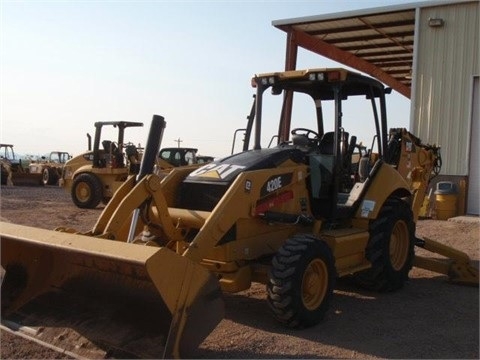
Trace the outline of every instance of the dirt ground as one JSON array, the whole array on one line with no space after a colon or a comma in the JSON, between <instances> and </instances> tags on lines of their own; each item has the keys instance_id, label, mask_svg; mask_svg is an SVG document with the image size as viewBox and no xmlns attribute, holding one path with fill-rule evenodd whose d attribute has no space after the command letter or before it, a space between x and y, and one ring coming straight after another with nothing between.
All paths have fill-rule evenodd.
<instances>
[{"instance_id":1,"label":"dirt ground","mask_svg":"<svg viewBox=\"0 0 480 360\"><path fill-rule=\"evenodd\" d=\"M271 317L265 299L266 295L264 286L256 284L249 290L235 295L226 295L226 316L201 345L196 353L195 358L273 358L277 359L334 358L364 359L391 358L418 359L422 358L479 359L479 288L452 285L445 282L446 277L425 270L414 268L410 274L410 279L404 288L397 292L382 294L361 290L339 280L331 307L322 323L312 328L301 330L291 330L283 328ZM68 195L59 187L15 187L3 186L1 190L1 217L3 221L49 229L64 225L82 231L90 230L102 209L85 210L75 207ZM454 221L420 220L417 226L417 235L430 237L457 248L467 253L478 267L480 236L480 222L478 218L469 221L458 219ZM1 333L0 359L36 359L69 358L68 354L62 354L13 335L4 330Z\"/></svg>"}]
</instances>

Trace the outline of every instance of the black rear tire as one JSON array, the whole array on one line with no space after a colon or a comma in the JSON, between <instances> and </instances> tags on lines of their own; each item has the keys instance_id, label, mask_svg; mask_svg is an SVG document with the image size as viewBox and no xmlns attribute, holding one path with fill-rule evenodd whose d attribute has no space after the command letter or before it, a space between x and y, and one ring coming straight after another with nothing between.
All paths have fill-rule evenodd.
<instances>
[{"instance_id":1,"label":"black rear tire","mask_svg":"<svg viewBox=\"0 0 480 360\"><path fill-rule=\"evenodd\" d=\"M377 218L370 223L370 238L366 250L366 257L372 264L371 268L354 275L355 282L365 289L383 292L392 291L402 288L413 265L415 237L415 227L413 219L413 215L409 205L400 199L391 199L386 201Z\"/></svg>"},{"instance_id":2,"label":"black rear tire","mask_svg":"<svg viewBox=\"0 0 480 360\"><path fill-rule=\"evenodd\" d=\"M327 244L310 234L297 234L285 242L273 259L269 282L267 284L267 301L276 319L281 323L290 328L301 328L308 327L318 324L323 318L329 306L333 293L336 277L333 254Z\"/></svg>"},{"instance_id":3,"label":"black rear tire","mask_svg":"<svg viewBox=\"0 0 480 360\"><path fill-rule=\"evenodd\" d=\"M76 206L80 208L84 208L93 209L97 207L103 198L103 186L99 178L93 174L88 173L84 173L77 176L73 181L71 193L72 199Z\"/></svg>"}]
</instances>

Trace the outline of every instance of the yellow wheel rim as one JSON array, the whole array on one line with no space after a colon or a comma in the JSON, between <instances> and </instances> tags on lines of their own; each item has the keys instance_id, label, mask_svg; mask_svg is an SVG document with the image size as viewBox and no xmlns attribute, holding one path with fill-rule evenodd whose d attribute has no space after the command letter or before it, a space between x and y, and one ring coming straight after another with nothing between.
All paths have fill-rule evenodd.
<instances>
[{"instance_id":1,"label":"yellow wheel rim","mask_svg":"<svg viewBox=\"0 0 480 360\"><path fill-rule=\"evenodd\" d=\"M91 195L91 190L87 183L81 182L77 184L75 191L76 198L81 202L87 202Z\"/></svg>"},{"instance_id":2,"label":"yellow wheel rim","mask_svg":"<svg viewBox=\"0 0 480 360\"><path fill-rule=\"evenodd\" d=\"M391 264L395 271L399 271L405 264L408 257L409 250L410 244L410 240L408 228L407 224L403 221L398 221L395 225L391 234L389 250Z\"/></svg>"},{"instance_id":3,"label":"yellow wheel rim","mask_svg":"<svg viewBox=\"0 0 480 360\"><path fill-rule=\"evenodd\" d=\"M320 259L315 259L310 263L305 271L302 282L301 294L304 306L309 310L312 311L318 308L321 304L326 294L328 286L328 270L326 264Z\"/></svg>"}]
</instances>

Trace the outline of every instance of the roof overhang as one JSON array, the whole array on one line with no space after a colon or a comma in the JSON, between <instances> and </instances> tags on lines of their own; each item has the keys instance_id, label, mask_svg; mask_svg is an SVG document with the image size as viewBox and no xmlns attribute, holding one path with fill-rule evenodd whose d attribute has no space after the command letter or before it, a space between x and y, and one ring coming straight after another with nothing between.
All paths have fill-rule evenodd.
<instances>
[{"instance_id":1,"label":"roof overhang","mask_svg":"<svg viewBox=\"0 0 480 360\"><path fill-rule=\"evenodd\" d=\"M473 0L457 0L455 1L429 1L418 3L412 3L315 16L278 20L273 21L272 25L288 33L288 41L287 46L298 46L365 73L376 78L410 99L411 90L417 8L451 5L461 2L469 2ZM286 63L291 65L296 63L296 59L287 59ZM296 56L296 50L290 52L287 47L287 55Z\"/></svg>"}]
</instances>

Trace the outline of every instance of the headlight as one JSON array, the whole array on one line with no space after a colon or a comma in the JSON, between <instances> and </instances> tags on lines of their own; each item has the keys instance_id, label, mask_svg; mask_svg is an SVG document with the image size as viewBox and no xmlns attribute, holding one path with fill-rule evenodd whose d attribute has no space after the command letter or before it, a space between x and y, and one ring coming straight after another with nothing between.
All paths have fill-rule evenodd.
<instances>
[{"instance_id":1,"label":"headlight","mask_svg":"<svg viewBox=\"0 0 480 360\"><path fill-rule=\"evenodd\" d=\"M263 85L273 85L275 83L275 79L272 75L271 77L266 77L261 79L262 86Z\"/></svg>"},{"instance_id":2,"label":"headlight","mask_svg":"<svg viewBox=\"0 0 480 360\"><path fill-rule=\"evenodd\" d=\"M319 81L323 81L324 79L324 73L310 73L309 76L309 80L312 81L318 80Z\"/></svg>"}]
</instances>

